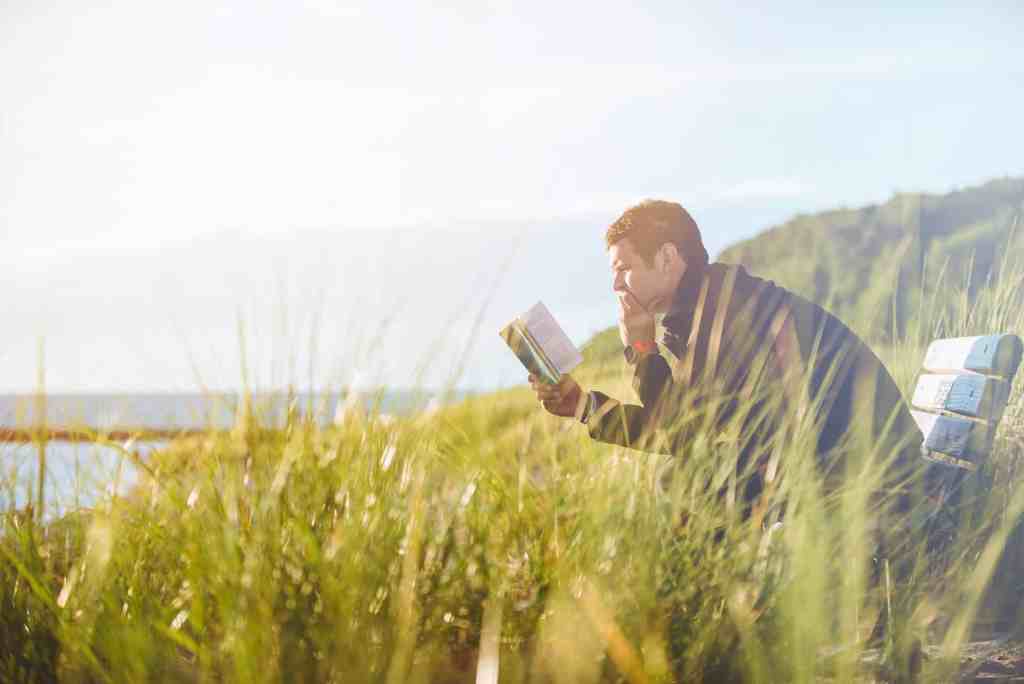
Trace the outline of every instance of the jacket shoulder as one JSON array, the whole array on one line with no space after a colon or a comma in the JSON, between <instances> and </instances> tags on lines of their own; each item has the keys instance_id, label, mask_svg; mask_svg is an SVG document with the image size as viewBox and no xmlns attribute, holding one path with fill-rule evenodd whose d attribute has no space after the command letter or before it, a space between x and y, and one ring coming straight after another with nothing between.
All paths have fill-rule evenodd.
<instances>
[{"instance_id":1,"label":"jacket shoulder","mask_svg":"<svg viewBox=\"0 0 1024 684\"><path fill-rule=\"evenodd\" d=\"M733 300L748 301L750 297L757 296L762 302L767 301L764 297L768 297L772 300L790 300L797 296L769 279L760 277L750 273L743 265L715 262L708 267L711 288L715 290L721 290L727 278L733 278Z\"/></svg>"}]
</instances>

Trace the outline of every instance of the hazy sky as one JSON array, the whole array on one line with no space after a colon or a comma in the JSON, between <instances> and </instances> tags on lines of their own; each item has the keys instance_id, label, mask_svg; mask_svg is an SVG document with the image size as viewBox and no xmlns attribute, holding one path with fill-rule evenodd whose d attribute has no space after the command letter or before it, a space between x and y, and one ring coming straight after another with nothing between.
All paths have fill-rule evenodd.
<instances>
[{"instance_id":1,"label":"hazy sky","mask_svg":"<svg viewBox=\"0 0 1024 684\"><path fill-rule=\"evenodd\" d=\"M0 351L0 390L31 387L37 337L47 336L47 381L54 389L183 388L193 382L182 349L201 339L218 371L237 368L236 314L262 307L272 328L271 300L291 287L291 307L326 328L389 317L369 301L405 301L421 337L470 327L485 281L505 255L488 239L472 242L482 251L449 262L443 286L421 287L463 233L524 231L533 240L590 222L595 236L630 202L649 196L674 198L695 209L712 252L800 211L879 202L895 191L942 191L1024 171L1020 117L1024 103L1024 55L1019 38L1024 12L1018 3L877 3L828 8L819 2L734 3L650 2L645 8L599 3L461 2L438 8L429 3L177 2L117 1L94 10L74 1L0 3L0 280L10 304ZM563 307L577 338L613 322L614 308L596 308L605 266L599 247L587 249L587 291ZM488 335L468 373L472 385L504 383L511 363ZM524 309L549 293L531 290L529 266L511 265L506 306ZM319 280L288 255L315 232ZM412 333L399 325L379 343L384 355L397 355ZM349 367L341 345L323 366ZM447 327L424 331L430 306ZM403 385L408 368L384 372L384 380ZM493 321L517 311L494 310ZM409 266L388 271L396 258Z\"/></svg>"}]
</instances>

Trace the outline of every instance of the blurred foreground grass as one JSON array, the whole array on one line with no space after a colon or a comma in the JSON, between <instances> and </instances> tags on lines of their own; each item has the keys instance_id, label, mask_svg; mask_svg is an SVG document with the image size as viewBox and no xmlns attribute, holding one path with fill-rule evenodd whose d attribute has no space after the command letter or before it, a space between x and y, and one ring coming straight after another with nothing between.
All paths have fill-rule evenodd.
<instances>
[{"instance_id":1,"label":"blurred foreground grass","mask_svg":"<svg viewBox=\"0 0 1024 684\"><path fill-rule=\"evenodd\" d=\"M850 477L840 491L826 494L798 438L779 447L789 514L769 544L768 531L729 513L703 483L734 456L705 434L695 434L680 460L594 444L581 427L544 415L525 388L500 392L427 413L398 419L354 412L329 428L295 414L284 428L265 428L252 416L232 432L178 441L151 458L136 490L41 527L19 510L4 514L0 536L0 681L158 682L418 682L475 681L482 624L500 625L500 682L855 681L899 677L914 637L939 647L924 664L926 682L954 678L960 644L983 629L1023 632L1020 469L1024 463L1024 406L1019 378L991 458L968 482L957 533L937 555L912 554L914 567L895 578L873 560L867 478ZM969 303L953 285L921 306L905 340L882 350L898 381L909 391L928 340L938 337L1006 331L1024 335L1020 269L1007 268ZM614 333L604 333L587 346L582 382L620 396L630 396ZM884 665L871 664L861 656L878 642L889 645ZM878 620L888 622L884 638L868 639Z\"/></svg>"}]
</instances>

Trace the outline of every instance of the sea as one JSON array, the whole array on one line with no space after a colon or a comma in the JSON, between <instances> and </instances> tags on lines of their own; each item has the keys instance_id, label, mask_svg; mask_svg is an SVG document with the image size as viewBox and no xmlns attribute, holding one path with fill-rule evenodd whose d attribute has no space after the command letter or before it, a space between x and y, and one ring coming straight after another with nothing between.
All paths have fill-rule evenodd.
<instances>
[{"instance_id":1,"label":"sea","mask_svg":"<svg viewBox=\"0 0 1024 684\"><path fill-rule=\"evenodd\" d=\"M163 430L227 429L233 426L243 401L241 394L225 392L195 393L95 394L0 395L0 428L28 430L43 423L51 428L90 428L109 431L122 429ZM45 446L44 518L56 518L71 510L90 507L105 497L127 493L138 480L138 472L121 448L80 442L50 441ZM249 394L248 404L262 425L283 425L290 409L327 425L347 411L357 407L367 412L395 416L409 415L431 406L465 398L470 392L433 393L425 391L382 390L357 394L264 392ZM40 446L34 443L0 442L0 511L23 507L37 498ZM129 447L143 459L166 443L161 441L133 442Z\"/></svg>"}]
</instances>

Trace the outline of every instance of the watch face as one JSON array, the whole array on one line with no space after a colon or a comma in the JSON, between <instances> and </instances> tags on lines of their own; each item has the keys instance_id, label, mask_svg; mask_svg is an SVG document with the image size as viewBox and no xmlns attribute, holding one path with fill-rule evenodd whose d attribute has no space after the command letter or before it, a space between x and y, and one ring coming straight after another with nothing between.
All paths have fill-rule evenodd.
<instances>
[{"instance_id":1,"label":"watch face","mask_svg":"<svg viewBox=\"0 0 1024 684\"><path fill-rule=\"evenodd\" d=\"M627 345L623 351L624 356L628 364L633 364L637 361L638 357L638 352L631 346Z\"/></svg>"}]
</instances>

